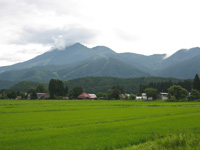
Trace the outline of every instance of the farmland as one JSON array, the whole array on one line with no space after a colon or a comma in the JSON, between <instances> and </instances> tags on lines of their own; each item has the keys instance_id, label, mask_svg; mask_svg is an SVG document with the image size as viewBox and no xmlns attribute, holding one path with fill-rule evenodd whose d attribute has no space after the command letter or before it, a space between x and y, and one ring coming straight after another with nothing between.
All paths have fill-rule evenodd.
<instances>
[{"instance_id":1,"label":"farmland","mask_svg":"<svg viewBox=\"0 0 200 150\"><path fill-rule=\"evenodd\" d=\"M90 150L129 149L136 149L143 146L149 148L150 142L157 143L161 140L172 139L168 137L180 136L183 137L188 135L194 137L194 141L199 138L200 130L200 102L171 102L155 101L149 102L135 101L96 101L92 100L84 101L73 100L75 101L53 100L0 100L0 149L5 150L61 150ZM198 141L195 145L199 145Z\"/></svg>"}]
</instances>

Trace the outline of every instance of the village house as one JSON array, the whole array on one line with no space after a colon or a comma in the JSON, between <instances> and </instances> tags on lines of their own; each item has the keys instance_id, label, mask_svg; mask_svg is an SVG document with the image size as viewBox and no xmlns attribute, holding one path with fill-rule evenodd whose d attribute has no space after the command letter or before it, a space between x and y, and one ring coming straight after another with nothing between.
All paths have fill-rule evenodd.
<instances>
[{"instance_id":1,"label":"village house","mask_svg":"<svg viewBox=\"0 0 200 150\"><path fill-rule=\"evenodd\" d=\"M94 99L98 97L94 94L91 94L83 93L77 97L79 98L77 99Z\"/></svg>"},{"instance_id":2,"label":"village house","mask_svg":"<svg viewBox=\"0 0 200 150\"><path fill-rule=\"evenodd\" d=\"M90 99L94 99L98 97L94 94L88 94L90 97Z\"/></svg>"},{"instance_id":3,"label":"village house","mask_svg":"<svg viewBox=\"0 0 200 150\"><path fill-rule=\"evenodd\" d=\"M50 97L48 93L37 93L37 98L40 99L48 99Z\"/></svg>"},{"instance_id":4,"label":"village house","mask_svg":"<svg viewBox=\"0 0 200 150\"><path fill-rule=\"evenodd\" d=\"M167 94L168 96L168 93L160 92L159 97L160 100L167 100L168 99Z\"/></svg>"},{"instance_id":5,"label":"village house","mask_svg":"<svg viewBox=\"0 0 200 150\"><path fill-rule=\"evenodd\" d=\"M147 100L147 96L146 93L142 93L141 96L136 96L136 100Z\"/></svg>"},{"instance_id":6,"label":"village house","mask_svg":"<svg viewBox=\"0 0 200 150\"><path fill-rule=\"evenodd\" d=\"M17 95L16 100L18 100L22 99L22 96L18 96Z\"/></svg>"},{"instance_id":7,"label":"village house","mask_svg":"<svg viewBox=\"0 0 200 150\"><path fill-rule=\"evenodd\" d=\"M79 95L78 98L79 99L89 99L90 97L90 95L86 93L83 93Z\"/></svg>"},{"instance_id":8,"label":"village house","mask_svg":"<svg viewBox=\"0 0 200 150\"><path fill-rule=\"evenodd\" d=\"M142 100L142 96L136 96L136 100Z\"/></svg>"},{"instance_id":9,"label":"village house","mask_svg":"<svg viewBox=\"0 0 200 150\"><path fill-rule=\"evenodd\" d=\"M142 93L142 98L143 100L147 100L147 96L146 93Z\"/></svg>"}]
</instances>

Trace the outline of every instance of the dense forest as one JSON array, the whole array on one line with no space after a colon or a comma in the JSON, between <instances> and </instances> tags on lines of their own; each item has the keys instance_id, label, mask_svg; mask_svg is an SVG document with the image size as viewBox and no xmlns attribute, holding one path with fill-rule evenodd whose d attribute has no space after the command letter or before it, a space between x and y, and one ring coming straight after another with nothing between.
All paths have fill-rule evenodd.
<instances>
[{"instance_id":1,"label":"dense forest","mask_svg":"<svg viewBox=\"0 0 200 150\"><path fill-rule=\"evenodd\" d=\"M176 82L172 82L170 79L169 81L155 82L151 82L147 84L141 84L139 88L139 93L145 92L144 91L144 89L149 88L154 88L158 90L158 92L167 92L169 87L173 85L179 85L184 88L188 91L191 91L192 89L193 80L185 80L181 81L183 80Z\"/></svg>"},{"instance_id":2,"label":"dense forest","mask_svg":"<svg viewBox=\"0 0 200 150\"><path fill-rule=\"evenodd\" d=\"M170 78L152 77L130 78L130 79L119 78L109 77L86 77L84 78L79 78L66 81L64 81L64 85L68 85L69 89L73 89L75 87L82 87L84 91L84 92L93 93L103 92L103 93L107 92L107 90L111 88L115 85L119 85L119 86L123 87L125 93L131 93L138 94L143 88L141 87L147 87L153 85L152 87L157 88L160 84L166 87L158 91L164 91L171 86L168 85L175 84L180 84L185 82L186 81L174 78ZM10 89L17 91L25 92L30 89L32 88L36 88L37 86L41 84L47 89L48 89L48 83L42 83L27 81L22 81L12 86Z\"/></svg>"},{"instance_id":3,"label":"dense forest","mask_svg":"<svg viewBox=\"0 0 200 150\"><path fill-rule=\"evenodd\" d=\"M138 94L138 93L140 90L140 85L143 84L143 85L148 84L153 82L154 83L172 81L170 82L176 83L181 81L183 80L173 78L169 78L153 77L148 77L134 78L126 79L122 78L104 77L88 77L84 78L80 78L71 80L65 82L65 84L67 84L70 89L74 87L79 86L83 87L84 91L87 92L94 93L101 92L105 93L109 89L115 85L117 85L121 86L124 90L125 93L131 93Z\"/></svg>"}]
</instances>

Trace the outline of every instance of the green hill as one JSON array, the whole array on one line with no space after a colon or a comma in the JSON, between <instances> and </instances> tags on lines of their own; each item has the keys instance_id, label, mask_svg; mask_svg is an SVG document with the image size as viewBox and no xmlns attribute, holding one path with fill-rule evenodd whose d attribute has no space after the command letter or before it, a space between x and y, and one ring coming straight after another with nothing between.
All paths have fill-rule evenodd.
<instances>
[{"instance_id":1,"label":"green hill","mask_svg":"<svg viewBox=\"0 0 200 150\"><path fill-rule=\"evenodd\" d=\"M151 82L160 82L169 81L176 82L180 81L179 79L171 78L151 77L130 78L124 79L125 78L106 77L86 77L82 78L79 78L66 81L63 82L68 85L69 89L71 89L74 87L79 86L83 87L84 91L85 92L94 93L101 92L105 92L113 86L115 85L119 85L123 87L126 93L133 93L137 94L139 92L139 88L140 84L147 84ZM12 86L11 89L18 91L24 91L24 92L31 88L36 88L38 85L43 84L47 90L48 86L48 82L44 83L35 82L29 81L22 81Z\"/></svg>"},{"instance_id":2,"label":"green hill","mask_svg":"<svg viewBox=\"0 0 200 150\"><path fill-rule=\"evenodd\" d=\"M11 87L11 86L15 84L15 82L3 80L0 80L0 89L7 89Z\"/></svg>"},{"instance_id":3,"label":"green hill","mask_svg":"<svg viewBox=\"0 0 200 150\"><path fill-rule=\"evenodd\" d=\"M16 91L26 92L28 90L32 88L34 89L38 86L42 84L41 83L29 81L22 81L18 83L17 83L10 88L11 89L15 90ZM43 84L46 88L47 88L47 84Z\"/></svg>"},{"instance_id":4,"label":"green hill","mask_svg":"<svg viewBox=\"0 0 200 150\"><path fill-rule=\"evenodd\" d=\"M180 81L179 79L171 78L152 77L131 78L126 79L122 78L104 77L88 77L84 78L79 78L67 81L64 82L69 86L70 89L74 87L79 86L83 87L84 91L87 92L94 93L101 92L105 92L113 86L115 85L119 85L123 87L126 93L133 93L137 94L139 92L139 88L140 84L147 84L151 82L160 82L169 81L176 82Z\"/></svg>"}]
</instances>

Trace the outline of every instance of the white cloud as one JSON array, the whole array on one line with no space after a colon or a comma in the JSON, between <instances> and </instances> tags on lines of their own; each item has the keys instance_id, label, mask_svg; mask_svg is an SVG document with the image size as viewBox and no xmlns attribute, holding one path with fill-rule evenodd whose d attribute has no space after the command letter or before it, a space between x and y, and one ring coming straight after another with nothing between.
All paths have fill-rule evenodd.
<instances>
[{"instance_id":1,"label":"white cloud","mask_svg":"<svg viewBox=\"0 0 200 150\"><path fill-rule=\"evenodd\" d=\"M61 48L74 42L80 42L90 47L98 45L104 45L109 47L118 52L129 52L140 53L148 55L155 53L164 53L171 54L177 50L183 48L189 48L199 46L200 25L199 18L200 11L199 7L200 3L199 0L170 0L166 1L156 0L108 0L110 1L102 0L61 0L57 1L51 0L0 0L0 49L1 51L0 58L4 58L4 62L0 61L0 66L29 59L46 51L52 47L57 47ZM5 61L8 51L15 55L21 49L24 53L23 57L8 59L6 63ZM35 54L27 54L33 49L35 49ZM41 50L36 50L39 46Z\"/></svg>"},{"instance_id":2,"label":"white cloud","mask_svg":"<svg viewBox=\"0 0 200 150\"><path fill-rule=\"evenodd\" d=\"M63 28L45 29L40 29L24 28L20 35L18 39L14 39L16 40L9 42L12 44L20 44L22 45L34 43L36 44L49 45L56 48L63 48L74 43L79 42L83 42L85 43L95 37L95 33L87 29L85 29L80 27L72 26L74 27Z\"/></svg>"}]
</instances>

